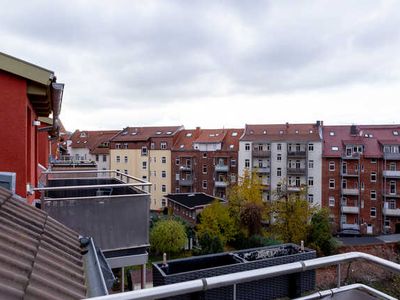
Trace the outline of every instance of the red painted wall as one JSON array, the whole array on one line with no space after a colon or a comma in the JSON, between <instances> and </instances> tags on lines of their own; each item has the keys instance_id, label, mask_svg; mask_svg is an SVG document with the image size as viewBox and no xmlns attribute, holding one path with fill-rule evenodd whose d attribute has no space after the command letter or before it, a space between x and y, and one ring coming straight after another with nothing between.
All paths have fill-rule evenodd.
<instances>
[{"instance_id":1,"label":"red painted wall","mask_svg":"<svg viewBox=\"0 0 400 300\"><path fill-rule=\"evenodd\" d=\"M26 192L26 187L27 183L36 184L36 178L38 157L37 144L37 134L36 127L32 126L32 120L38 119L28 100L27 95L27 85L25 80L0 70L0 107L0 139L1 143L0 150L0 171L13 172L17 173L16 180L16 193L24 198L28 198L29 201L33 200L34 196L28 196Z\"/></svg>"}]
</instances>

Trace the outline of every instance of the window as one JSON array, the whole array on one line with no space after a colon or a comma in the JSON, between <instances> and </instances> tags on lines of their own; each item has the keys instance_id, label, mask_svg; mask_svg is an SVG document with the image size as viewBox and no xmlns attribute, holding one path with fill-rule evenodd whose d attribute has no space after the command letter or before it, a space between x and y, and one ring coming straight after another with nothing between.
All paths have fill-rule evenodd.
<instances>
[{"instance_id":1,"label":"window","mask_svg":"<svg viewBox=\"0 0 400 300\"><path fill-rule=\"evenodd\" d=\"M329 189L335 189L335 179L329 179Z\"/></svg>"},{"instance_id":2,"label":"window","mask_svg":"<svg viewBox=\"0 0 400 300\"><path fill-rule=\"evenodd\" d=\"M115 146L116 149L121 149L121 144L120 143L116 143Z\"/></svg>"},{"instance_id":3,"label":"window","mask_svg":"<svg viewBox=\"0 0 400 300\"><path fill-rule=\"evenodd\" d=\"M160 149L164 150L167 149L167 143L165 142L161 142L160 145Z\"/></svg>"},{"instance_id":4,"label":"window","mask_svg":"<svg viewBox=\"0 0 400 300\"><path fill-rule=\"evenodd\" d=\"M315 168L314 167L314 161L313 160L309 160L308 164L308 168L311 169Z\"/></svg>"},{"instance_id":5,"label":"window","mask_svg":"<svg viewBox=\"0 0 400 300\"><path fill-rule=\"evenodd\" d=\"M335 205L335 198L332 196L330 196L329 199L329 205L330 207L334 207Z\"/></svg>"},{"instance_id":6,"label":"window","mask_svg":"<svg viewBox=\"0 0 400 300\"><path fill-rule=\"evenodd\" d=\"M103 155L103 162L106 162L107 160L107 156L105 155Z\"/></svg>"},{"instance_id":7,"label":"window","mask_svg":"<svg viewBox=\"0 0 400 300\"><path fill-rule=\"evenodd\" d=\"M276 192L277 191L279 194L282 190L282 188L281 184L277 184Z\"/></svg>"},{"instance_id":8,"label":"window","mask_svg":"<svg viewBox=\"0 0 400 300\"><path fill-rule=\"evenodd\" d=\"M313 194L309 194L308 197L308 201L309 203L313 203L314 201L314 195Z\"/></svg>"},{"instance_id":9,"label":"window","mask_svg":"<svg viewBox=\"0 0 400 300\"><path fill-rule=\"evenodd\" d=\"M207 158L207 153L203 153L203 158Z\"/></svg>"},{"instance_id":10,"label":"window","mask_svg":"<svg viewBox=\"0 0 400 300\"><path fill-rule=\"evenodd\" d=\"M162 157L161 161L164 165L166 162L166 157Z\"/></svg>"},{"instance_id":11,"label":"window","mask_svg":"<svg viewBox=\"0 0 400 300\"><path fill-rule=\"evenodd\" d=\"M231 174L230 179L231 177L231 183L235 183L236 181L236 175L235 174Z\"/></svg>"},{"instance_id":12,"label":"window","mask_svg":"<svg viewBox=\"0 0 400 300\"><path fill-rule=\"evenodd\" d=\"M207 189L207 180L203 180L202 183L202 187L203 189Z\"/></svg>"},{"instance_id":13,"label":"window","mask_svg":"<svg viewBox=\"0 0 400 300\"><path fill-rule=\"evenodd\" d=\"M282 144L278 143L280 144L277 144L277 150L280 151L282 150Z\"/></svg>"},{"instance_id":14,"label":"window","mask_svg":"<svg viewBox=\"0 0 400 300\"><path fill-rule=\"evenodd\" d=\"M177 172L175 178L178 182L180 178L180 174L178 173Z\"/></svg>"},{"instance_id":15,"label":"window","mask_svg":"<svg viewBox=\"0 0 400 300\"><path fill-rule=\"evenodd\" d=\"M124 156L124 162L127 163L128 163L128 156Z\"/></svg>"},{"instance_id":16,"label":"window","mask_svg":"<svg viewBox=\"0 0 400 300\"><path fill-rule=\"evenodd\" d=\"M389 166L389 170L392 171L396 171L396 163L395 162L391 162Z\"/></svg>"},{"instance_id":17,"label":"window","mask_svg":"<svg viewBox=\"0 0 400 300\"><path fill-rule=\"evenodd\" d=\"M151 142L150 147L153 151L155 148L155 143L153 142Z\"/></svg>"},{"instance_id":18,"label":"window","mask_svg":"<svg viewBox=\"0 0 400 300\"><path fill-rule=\"evenodd\" d=\"M372 217L376 217L376 207L371 207L370 212L370 216Z\"/></svg>"},{"instance_id":19,"label":"window","mask_svg":"<svg viewBox=\"0 0 400 300\"><path fill-rule=\"evenodd\" d=\"M143 146L145 147L142 147L141 151L141 155L143 156L147 156L147 147Z\"/></svg>"},{"instance_id":20,"label":"window","mask_svg":"<svg viewBox=\"0 0 400 300\"><path fill-rule=\"evenodd\" d=\"M120 156L116 156L116 162L119 163L120 163Z\"/></svg>"},{"instance_id":21,"label":"window","mask_svg":"<svg viewBox=\"0 0 400 300\"><path fill-rule=\"evenodd\" d=\"M281 154L277 154L277 160L280 161L282 160L282 155Z\"/></svg>"},{"instance_id":22,"label":"window","mask_svg":"<svg viewBox=\"0 0 400 300\"><path fill-rule=\"evenodd\" d=\"M330 161L329 164L329 171L335 171L335 162L334 161Z\"/></svg>"},{"instance_id":23,"label":"window","mask_svg":"<svg viewBox=\"0 0 400 300\"><path fill-rule=\"evenodd\" d=\"M155 163L156 163L157 160L156 157L153 157L154 164Z\"/></svg>"},{"instance_id":24,"label":"window","mask_svg":"<svg viewBox=\"0 0 400 300\"><path fill-rule=\"evenodd\" d=\"M278 177L282 176L282 173L281 168L277 168L277 175Z\"/></svg>"},{"instance_id":25,"label":"window","mask_svg":"<svg viewBox=\"0 0 400 300\"><path fill-rule=\"evenodd\" d=\"M309 177L308 180L308 186L312 187L314 183L313 177Z\"/></svg>"},{"instance_id":26,"label":"window","mask_svg":"<svg viewBox=\"0 0 400 300\"><path fill-rule=\"evenodd\" d=\"M365 188L364 182L361 182L361 190L364 190Z\"/></svg>"},{"instance_id":27,"label":"window","mask_svg":"<svg viewBox=\"0 0 400 300\"><path fill-rule=\"evenodd\" d=\"M376 164L377 162L377 160L375 159L371 159L371 164Z\"/></svg>"},{"instance_id":28,"label":"window","mask_svg":"<svg viewBox=\"0 0 400 300\"><path fill-rule=\"evenodd\" d=\"M314 151L314 144L308 144L308 151Z\"/></svg>"},{"instance_id":29,"label":"window","mask_svg":"<svg viewBox=\"0 0 400 300\"><path fill-rule=\"evenodd\" d=\"M249 168L250 166L250 160L249 159L245 159L245 168Z\"/></svg>"},{"instance_id":30,"label":"window","mask_svg":"<svg viewBox=\"0 0 400 300\"><path fill-rule=\"evenodd\" d=\"M180 188L178 186L175 190L176 193L180 193Z\"/></svg>"},{"instance_id":31,"label":"window","mask_svg":"<svg viewBox=\"0 0 400 300\"><path fill-rule=\"evenodd\" d=\"M144 161L142 163L142 169L147 169L147 163L148 162Z\"/></svg>"},{"instance_id":32,"label":"window","mask_svg":"<svg viewBox=\"0 0 400 300\"><path fill-rule=\"evenodd\" d=\"M371 190L370 193L371 200L376 200L377 198L376 191L375 190Z\"/></svg>"},{"instance_id":33,"label":"window","mask_svg":"<svg viewBox=\"0 0 400 300\"><path fill-rule=\"evenodd\" d=\"M166 191L166 185L162 185L162 192L165 193Z\"/></svg>"},{"instance_id":34,"label":"window","mask_svg":"<svg viewBox=\"0 0 400 300\"><path fill-rule=\"evenodd\" d=\"M390 194L396 194L396 182L394 181L390 181Z\"/></svg>"},{"instance_id":35,"label":"window","mask_svg":"<svg viewBox=\"0 0 400 300\"><path fill-rule=\"evenodd\" d=\"M377 180L376 175L377 177L376 173L377 172L372 172L371 175L371 182L376 182L376 178Z\"/></svg>"},{"instance_id":36,"label":"window","mask_svg":"<svg viewBox=\"0 0 400 300\"><path fill-rule=\"evenodd\" d=\"M251 144L247 143L245 145L245 151L250 151L250 145Z\"/></svg>"},{"instance_id":37,"label":"window","mask_svg":"<svg viewBox=\"0 0 400 300\"><path fill-rule=\"evenodd\" d=\"M177 166L178 165L179 167L180 163L180 158L178 158L180 157L176 158L175 162Z\"/></svg>"},{"instance_id":38,"label":"window","mask_svg":"<svg viewBox=\"0 0 400 300\"><path fill-rule=\"evenodd\" d=\"M236 167L236 160L235 159L231 159L231 167Z\"/></svg>"},{"instance_id":39,"label":"window","mask_svg":"<svg viewBox=\"0 0 400 300\"><path fill-rule=\"evenodd\" d=\"M95 158L96 162L100 161L99 160L99 155L97 154L96 153Z\"/></svg>"},{"instance_id":40,"label":"window","mask_svg":"<svg viewBox=\"0 0 400 300\"><path fill-rule=\"evenodd\" d=\"M203 174L207 174L207 165L205 164L203 164L202 170Z\"/></svg>"},{"instance_id":41,"label":"window","mask_svg":"<svg viewBox=\"0 0 400 300\"><path fill-rule=\"evenodd\" d=\"M128 143L124 143L123 146L124 149L128 149Z\"/></svg>"},{"instance_id":42,"label":"window","mask_svg":"<svg viewBox=\"0 0 400 300\"><path fill-rule=\"evenodd\" d=\"M167 206L166 201L166 200L164 197L162 200L162 207L166 207Z\"/></svg>"},{"instance_id":43,"label":"window","mask_svg":"<svg viewBox=\"0 0 400 300\"><path fill-rule=\"evenodd\" d=\"M124 172L124 174L128 174L128 170L125 169Z\"/></svg>"}]
</instances>

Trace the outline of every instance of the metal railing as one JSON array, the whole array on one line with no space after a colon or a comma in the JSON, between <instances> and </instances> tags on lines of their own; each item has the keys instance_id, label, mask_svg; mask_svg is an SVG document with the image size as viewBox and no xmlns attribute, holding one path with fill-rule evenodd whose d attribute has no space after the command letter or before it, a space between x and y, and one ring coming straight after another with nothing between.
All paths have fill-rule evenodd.
<instances>
[{"instance_id":1,"label":"metal railing","mask_svg":"<svg viewBox=\"0 0 400 300\"><path fill-rule=\"evenodd\" d=\"M149 193L152 184L149 182L115 170L80 170L76 171L48 171L42 172L40 180L40 186L32 189L39 192L54 191L69 190L90 189L108 188L125 187L133 187L143 193ZM98 184L57 186L49 187L48 184L49 180L58 180L81 179L116 179L122 183ZM86 176L91 174L95 174L95 176Z\"/></svg>"},{"instance_id":2,"label":"metal railing","mask_svg":"<svg viewBox=\"0 0 400 300\"><path fill-rule=\"evenodd\" d=\"M236 285L239 284L278 276L313 270L324 267L337 266L337 284L339 289L341 284L341 276L340 274L341 264L355 261L356 260L363 260L375 264L393 272L400 274L400 265L395 263L369 254L358 252L347 253L313 259L280 265L252 270L194 280L151 288L118 294L91 298L91 300L120 300L143 299L157 299L204 291L216 288L224 287L233 285L234 289L233 295L233 299L236 299ZM394 298L380 292L384 299L394 299ZM314 298L303 298L306 299L316 299Z\"/></svg>"}]
</instances>

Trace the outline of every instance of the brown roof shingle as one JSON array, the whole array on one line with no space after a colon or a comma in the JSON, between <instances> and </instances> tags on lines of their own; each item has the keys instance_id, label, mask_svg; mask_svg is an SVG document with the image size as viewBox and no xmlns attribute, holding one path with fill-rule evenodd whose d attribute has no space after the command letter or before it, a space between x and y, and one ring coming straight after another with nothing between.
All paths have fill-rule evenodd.
<instances>
[{"instance_id":1,"label":"brown roof shingle","mask_svg":"<svg viewBox=\"0 0 400 300\"><path fill-rule=\"evenodd\" d=\"M23 202L16 198L7 190L0 188L0 299L80 299L86 297L86 290L83 261L78 239L78 234L51 218L44 212Z\"/></svg>"},{"instance_id":2,"label":"brown roof shingle","mask_svg":"<svg viewBox=\"0 0 400 300\"><path fill-rule=\"evenodd\" d=\"M119 132L120 133L113 138L112 139L113 142L131 142L148 141L152 137L170 137L175 135L179 130L183 129L183 126L160 126L158 127L128 127Z\"/></svg>"},{"instance_id":3,"label":"brown roof shingle","mask_svg":"<svg viewBox=\"0 0 400 300\"><path fill-rule=\"evenodd\" d=\"M109 147L102 147L101 145L106 142L108 142L116 135L120 132L116 130L98 131L89 131L83 130L84 131L76 130L70 138L71 142L71 148L85 148L89 149L90 153L95 154L109 154Z\"/></svg>"}]
</instances>

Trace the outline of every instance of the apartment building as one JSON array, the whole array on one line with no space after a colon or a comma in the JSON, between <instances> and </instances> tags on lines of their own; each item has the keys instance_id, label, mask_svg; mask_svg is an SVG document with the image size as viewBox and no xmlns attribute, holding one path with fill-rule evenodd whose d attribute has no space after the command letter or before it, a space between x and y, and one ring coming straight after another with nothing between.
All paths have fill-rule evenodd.
<instances>
[{"instance_id":1,"label":"apartment building","mask_svg":"<svg viewBox=\"0 0 400 300\"><path fill-rule=\"evenodd\" d=\"M240 137L243 133L243 129L202 129L198 127L196 129L190 130L182 130L178 135L175 143L172 148L172 191L175 193L188 193L201 192L221 198L226 198L229 185L237 181L238 165L238 150Z\"/></svg>"},{"instance_id":2,"label":"apartment building","mask_svg":"<svg viewBox=\"0 0 400 300\"><path fill-rule=\"evenodd\" d=\"M49 154L49 138L58 136L59 124L58 120L60 112L64 85L56 82L56 78L54 72L0 52L0 88L1 92L0 103L0 139L2 143L0 150L0 186L4 186L30 202L35 198L33 187L37 186L40 172L39 164L47 165ZM51 125L40 121L41 117L48 117L52 115Z\"/></svg>"},{"instance_id":3,"label":"apartment building","mask_svg":"<svg viewBox=\"0 0 400 300\"><path fill-rule=\"evenodd\" d=\"M163 196L171 192L171 149L179 132L184 128L181 126L166 126L164 127L127 127L110 140L110 147L111 169L117 170L152 183L151 194L151 203L150 208L153 210L159 210L166 206Z\"/></svg>"},{"instance_id":4,"label":"apartment building","mask_svg":"<svg viewBox=\"0 0 400 300\"><path fill-rule=\"evenodd\" d=\"M336 226L338 231L346 231L350 230L359 232L363 234L400 233L400 170L400 155L399 151L400 143L400 125L379 125L375 126L369 125L353 125L351 126L325 126L323 132L324 139L323 162L323 205L329 208L332 220Z\"/></svg>"},{"instance_id":5,"label":"apartment building","mask_svg":"<svg viewBox=\"0 0 400 300\"><path fill-rule=\"evenodd\" d=\"M243 176L245 170L256 173L260 178L262 184L264 200L268 201L273 199L273 191L281 188L282 184L286 184L289 192L299 192L306 187L308 201L316 205L321 205L321 199L322 139L322 122L318 121L314 124L295 124L259 125L246 125L244 133L240 140L239 151L239 176Z\"/></svg>"},{"instance_id":6,"label":"apartment building","mask_svg":"<svg viewBox=\"0 0 400 300\"><path fill-rule=\"evenodd\" d=\"M68 152L72 160L77 161L87 161L96 162L97 168L99 170L109 170L111 166L110 163L110 151L109 147L110 139L120 132L116 130L98 131L76 130L71 136L67 142Z\"/></svg>"}]
</instances>

